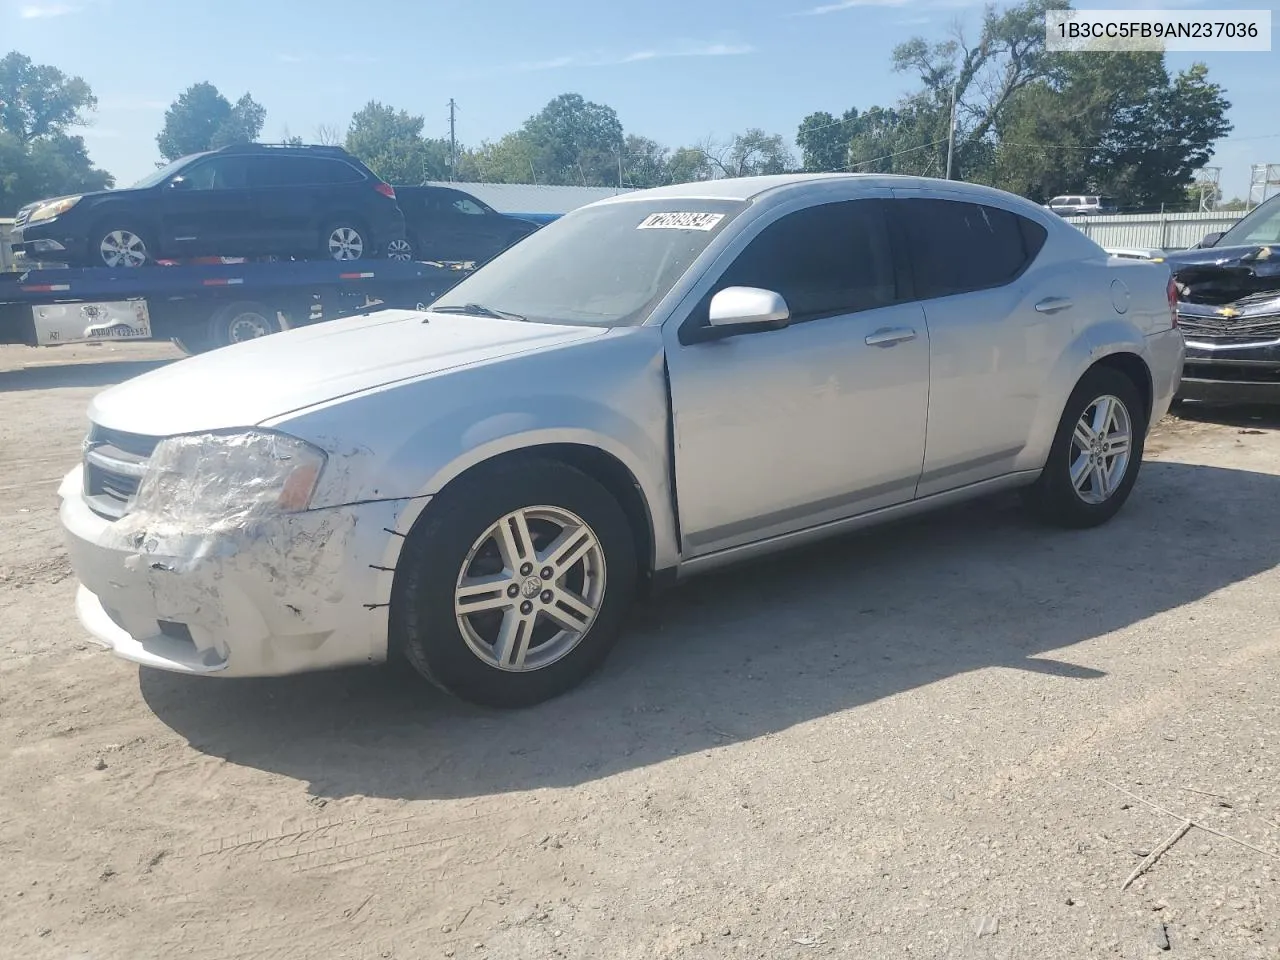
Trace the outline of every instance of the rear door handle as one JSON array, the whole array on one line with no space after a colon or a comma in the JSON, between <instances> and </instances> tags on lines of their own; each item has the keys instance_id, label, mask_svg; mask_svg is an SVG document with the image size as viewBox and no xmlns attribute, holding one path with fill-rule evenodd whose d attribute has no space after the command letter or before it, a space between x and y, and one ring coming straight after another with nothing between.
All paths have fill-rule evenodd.
<instances>
[{"instance_id":1,"label":"rear door handle","mask_svg":"<svg viewBox=\"0 0 1280 960\"><path fill-rule=\"evenodd\" d=\"M914 339L917 335L915 330L910 328L882 328L867 336L865 342L867 346L888 347Z\"/></svg>"},{"instance_id":2,"label":"rear door handle","mask_svg":"<svg viewBox=\"0 0 1280 960\"><path fill-rule=\"evenodd\" d=\"M1036 311L1047 314L1051 314L1073 307L1073 301L1065 297L1048 297L1038 302L1035 306Z\"/></svg>"}]
</instances>

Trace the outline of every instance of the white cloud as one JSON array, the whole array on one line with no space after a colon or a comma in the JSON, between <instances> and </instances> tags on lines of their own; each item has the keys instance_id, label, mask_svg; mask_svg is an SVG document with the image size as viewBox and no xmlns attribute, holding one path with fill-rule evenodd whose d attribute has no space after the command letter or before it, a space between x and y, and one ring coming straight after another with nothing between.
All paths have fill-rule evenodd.
<instances>
[{"instance_id":1,"label":"white cloud","mask_svg":"<svg viewBox=\"0 0 1280 960\"><path fill-rule=\"evenodd\" d=\"M896 7L905 6L910 0L839 0L835 2L821 5L797 13L796 15L809 16L818 16L860 7Z\"/></svg>"},{"instance_id":2,"label":"white cloud","mask_svg":"<svg viewBox=\"0 0 1280 960\"><path fill-rule=\"evenodd\" d=\"M544 60L515 64L512 69L523 71L558 69L569 67L591 67L614 66L660 59L683 57L714 57L743 55L753 53L755 48L748 44L736 44L697 41L680 43L669 46L644 49L622 54L614 53L572 54Z\"/></svg>"},{"instance_id":3,"label":"white cloud","mask_svg":"<svg viewBox=\"0 0 1280 960\"><path fill-rule=\"evenodd\" d=\"M18 10L18 16L22 19L38 19L58 17L78 12L82 8L76 5L58 2L37 2L21 5Z\"/></svg>"}]
</instances>

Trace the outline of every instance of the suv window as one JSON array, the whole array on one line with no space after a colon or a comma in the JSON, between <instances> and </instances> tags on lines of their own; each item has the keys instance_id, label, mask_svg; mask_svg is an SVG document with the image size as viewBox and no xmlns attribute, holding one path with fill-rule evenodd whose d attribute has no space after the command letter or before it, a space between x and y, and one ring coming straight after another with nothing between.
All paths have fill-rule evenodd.
<instances>
[{"instance_id":1,"label":"suv window","mask_svg":"<svg viewBox=\"0 0 1280 960\"><path fill-rule=\"evenodd\" d=\"M332 184L341 184L361 182L365 176L351 165L343 161L335 159L315 158L307 161L309 166L314 168L311 172L311 178L306 182Z\"/></svg>"},{"instance_id":2,"label":"suv window","mask_svg":"<svg viewBox=\"0 0 1280 960\"><path fill-rule=\"evenodd\" d=\"M712 293L730 286L752 286L775 291L785 299L794 321L844 314L889 305L898 298L883 201L857 200L822 204L791 213L770 224L742 251L717 282Z\"/></svg>"},{"instance_id":3,"label":"suv window","mask_svg":"<svg viewBox=\"0 0 1280 960\"><path fill-rule=\"evenodd\" d=\"M353 183L364 179L362 174L352 166L340 160L314 157L269 155L249 157L250 165L249 181L252 186L267 187L290 186L308 186L328 184Z\"/></svg>"},{"instance_id":4,"label":"suv window","mask_svg":"<svg viewBox=\"0 0 1280 960\"><path fill-rule=\"evenodd\" d=\"M1045 228L1025 218L1000 208L969 202L940 199L902 199L893 202L905 214L917 295L924 299L946 296L996 287L1013 281L1039 252L1047 236Z\"/></svg>"},{"instance_id":5,"label":"suv window","mask_svg":"<svg viewBox=\"0 0 1280 960\"><path fill-rule=\"evenodd\" d=\"M216 156L191 165L179 174L192 190L236 189L246 187L246 165L242 157Z\"/></svg>"}]
</instances>

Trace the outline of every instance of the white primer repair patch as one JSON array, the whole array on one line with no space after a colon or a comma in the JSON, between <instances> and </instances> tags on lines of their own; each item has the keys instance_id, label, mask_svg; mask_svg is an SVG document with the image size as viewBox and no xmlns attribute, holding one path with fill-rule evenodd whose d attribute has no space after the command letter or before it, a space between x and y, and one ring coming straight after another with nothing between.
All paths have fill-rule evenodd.
<instances>
[{"instance_id":1,"label":"white primer repair patch","mask_svg":"<svg viewBox=\"0 0 1280 960\"><path fill-rule=\"evenodd\" d=\"M721 213L677 212L651 214L638 225L637 229L682 229L708 231L713 229L725 216Z\"/></svg>"}]
</instances>

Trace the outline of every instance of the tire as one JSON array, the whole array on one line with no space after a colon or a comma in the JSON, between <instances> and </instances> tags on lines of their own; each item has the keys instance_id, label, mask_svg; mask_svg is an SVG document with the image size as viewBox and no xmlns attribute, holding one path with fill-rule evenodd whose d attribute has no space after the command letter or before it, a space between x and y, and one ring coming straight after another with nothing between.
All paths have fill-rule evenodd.
<instances>
[{"instance_id":1,"label":"tire","mask_svg":"<svg viewBox=\"0 0 1280 960\"><path fill-rule=\"evenodd\" d=\"M614 643L636 588L637 564L633 534L623 509L603 486L580 470L551 459L509 461L480 471L441 493L408 537L395 574L390 613L391 642L425 678L456 697L483 706L510 708L530 706L572 690L603 663ZM523 515L537 554L529 559L504 558L490 532L517 513ZM596 544L579 558L568 548L570 563L548 578L540 576L554 562L545 551L562 530L570 548L584 529L560 524L567 517L581 522ZM464 577L502 577L506 587L472 589L471 600L494 608L459 614L454 603ZM570 616L564 597L590 611L594 603L594 617ZM546 611L553 609L570 623L586 625L581 631L564 630ZM513 642L501 645L501 629L509 623ZM517 652L524 636L532 637L522 658ZM533 623L531 634L518 625ZM507 538L518 544L518 533Z\"/></svg>"},{"instance_id":2,"label":"tire","mask_svg":"<svg viewBox=\"0 0 1280 960\"><path fill-rule=\"evenodd\" d=\"M205 331L189 331L181 337L170 337L172 343L188 356L192 356L215 349L217 345L212 342Z\"/></svg>"},{"instance_id":3,"label":"tire","mask_svg":"<svg viewBox=\"0 0 1280 960\"><path fill-rule=\"evenodd\" d=\"M329 222L320 233L320 253L322 258L338 261L346 261L368 259L372 258L374 253L371 235L367 229L357 221L352 219L340 219Z\"/></svg>"},{"instance_id":4,"label":"tire","mask_svg":"<svg viewBox=\"0 0 1280 960\"><path fill-rule=\"evenodd\" d=\"M142 267L153 263L157 250L150 233L143 228L126 220L111 220L103 223L91 233L86 254L86 265L94 267L107 267L117 269Z\"/></svg>"},{"instance_id":5,"label":"tire","mask_svg":"<svg viewBox=\"0 0 1280 960\"><path fill-rule=\"evenodd\" d=\"M1025 501L1042 520L1056 526L1079 529L1097 526L1110 520L1126 502L1140 470L1147 426L1143 400L1136 385L1123 372L1101 365L1088 371L1076 386L1065 407L1042 475L1023 494ZM1086 447L1087 435L1077 438L1076 429L1087 413L1094 428L1101 418L1100 403L1109 403L1112 412L1107 417L1108 433L1093 451ZM1125 459L1117 452L1114 438L1123 434L1126 420L1129 440ZM1096 456L1103 472L1090 468L1090 455ZM1073 472L1082 468L1079 491L1073 480Z\"/></svg>"},{"instance_id":6,"label":"tire","mask_svg":"<svg viewBox=\"0 0 1280 960\"><path fill-rule=\"evenodd\" d=\"M249 301L238 301L225 304L214 311L208 322L207 338L212 348L238 343L279 332L281 327L275 310L262 303Z\"/></svg>"}]
</instances>

